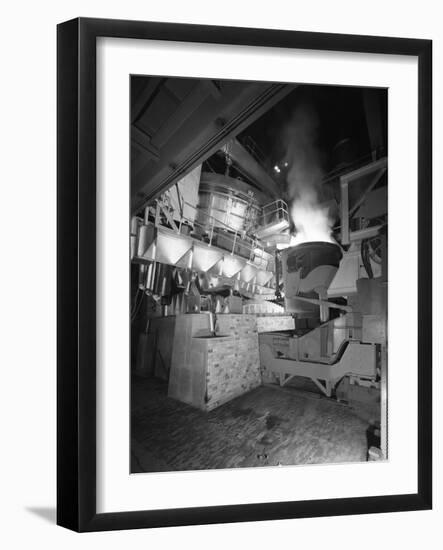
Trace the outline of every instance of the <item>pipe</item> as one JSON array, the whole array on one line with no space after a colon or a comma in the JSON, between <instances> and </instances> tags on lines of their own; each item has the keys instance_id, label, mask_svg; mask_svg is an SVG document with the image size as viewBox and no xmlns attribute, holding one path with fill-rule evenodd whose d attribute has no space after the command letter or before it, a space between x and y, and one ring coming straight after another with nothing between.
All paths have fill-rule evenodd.
<instances>
[{"instance_id":1,"label":"pipe","mask_svg":"<svg viewBox=\"0 0 443 550\"><path fill-rule=\"evenodd\" d=\"M280 285L280 257L279 252L276 248L275 253L275 280L276 284L275 295L276 299L280 299L281 298Z\"/></svg>"}]
</instances>

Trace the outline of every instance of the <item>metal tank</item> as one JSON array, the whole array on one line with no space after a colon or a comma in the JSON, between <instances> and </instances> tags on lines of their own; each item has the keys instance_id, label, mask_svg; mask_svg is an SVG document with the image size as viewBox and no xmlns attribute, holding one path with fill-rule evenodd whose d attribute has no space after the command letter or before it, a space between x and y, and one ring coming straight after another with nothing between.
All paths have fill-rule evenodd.
<instances>
[{"instance_id":1,"label":"metal tank","mask_svg":"<svg viewBox=\"0 0 443 550\"><path fill-rule=\"evenodd\" d=\"M260 214L260 193L244 182L231 177L218 174L202 173L199 191L199 199L196 217L197 224L203 229L209 232L214 228L237 232L247 231L256 225Z\"/></svg>"},{"instance_id":2,"label":"metal tank","mask_svg":"<svg viewBox=\"0 0 443 550\"><path fill-rule=\"evenodd\" d=\"M327 290L338 269L343 254L338 244L317 241L303 243L283 250L281 252L282 275L285 295L285 308L287 312L296 313L300 317L318 317L320 312L319 306L301 299L298 297L327 300Z\"/></svg>"}]
</instances>

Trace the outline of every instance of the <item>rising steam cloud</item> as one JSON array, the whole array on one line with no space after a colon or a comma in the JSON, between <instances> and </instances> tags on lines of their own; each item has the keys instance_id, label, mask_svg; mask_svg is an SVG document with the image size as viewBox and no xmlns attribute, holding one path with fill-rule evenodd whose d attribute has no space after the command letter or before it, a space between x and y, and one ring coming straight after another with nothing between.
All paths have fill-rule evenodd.
<instances>
[{"instance_id":1,"label":"rising steam cloud","mask_svg":"<svg viewBox=\"0 0 443 550\"><path fill-rule=\"evenodd\" d=\"M311 106L306 103L297 107L286 129L284 137L287 146L285 160L289 167L287 178L287 190L290 203L290 214L295 227L296 233L291 239L290 246L294 246L309 241L317 241L334 242L331 236L333 221L329 218L328 208L320 205L320 192L323 175L321 156L317 143L317 139L319 123L317 114Z\"/></svg>"}]
</instances>

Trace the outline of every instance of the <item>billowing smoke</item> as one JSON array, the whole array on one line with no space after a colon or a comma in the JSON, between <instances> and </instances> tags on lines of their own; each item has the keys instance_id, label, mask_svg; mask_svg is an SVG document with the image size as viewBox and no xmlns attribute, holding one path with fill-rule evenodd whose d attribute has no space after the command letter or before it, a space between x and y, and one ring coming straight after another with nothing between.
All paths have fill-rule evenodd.
<instances>
[{"instance_id":1,"label":"billowing smoke","mask_svg":"<svg viewBox=\"0 0 443 550\"><path fill-rule=\"evenodd\" d=\"M332 222L329 217L328 212L328 207L322 207L314 200L310 196L302 194L300 198L295 200L290 207L290 214L296 228L296 235L291 237L290 246L294 246L306 242L315 241L330 242L334 242L331 236L332 230Z\"/></svg>"},{"instance_id":2,"label":"billowing smoke","mask_svg":"<svg viewBox=\"0 0 443 550\"><path fill-rule=\"evenodd\" d=\"M290 214L295 227L296 234L291 238L290 247L309 241L319 241L334 242L331 236L333 221L329 218L328 207L323 207L320 203L320 191L323 174L321 156L317 143L319 124L318 116L310 104L301 104L296 109L286 129L284 138L287 144L287 148L284 161L289 168L287 175L287 189L290 206Z\"/></svg>"}]
</instances>

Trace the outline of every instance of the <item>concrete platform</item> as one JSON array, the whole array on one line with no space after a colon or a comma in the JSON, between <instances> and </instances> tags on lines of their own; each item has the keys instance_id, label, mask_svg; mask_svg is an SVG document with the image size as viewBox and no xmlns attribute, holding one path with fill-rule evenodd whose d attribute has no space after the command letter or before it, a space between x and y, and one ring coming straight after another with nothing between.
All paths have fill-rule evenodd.
<instances>
[{"instance_id":1,"label":"concrete platform","mask_svg":"<svg viewBox=\"0 0 443 550\"><path fill-rule=\"evenodd\" d=\"M367 437L368 422L359 417L347 406L325 399L305 396L296 389L262 386L255 389L210 412L204 412L167 397L167 384L154 379L143 379L134 377L132 390L131 453L131 473L243 467L355 462L366 461L368 448Z\"/></svg>"}]
</instances>

